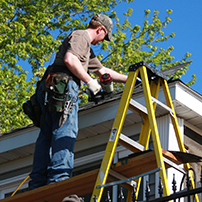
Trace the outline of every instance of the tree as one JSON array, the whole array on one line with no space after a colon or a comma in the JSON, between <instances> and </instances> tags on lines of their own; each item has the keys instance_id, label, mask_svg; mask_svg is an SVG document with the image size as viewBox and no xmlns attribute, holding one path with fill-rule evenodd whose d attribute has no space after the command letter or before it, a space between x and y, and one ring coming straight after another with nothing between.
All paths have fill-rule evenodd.
<instances>
[{"instance_id":1,"label":"tree","mask_svg":"<svg viewBox=\"0 0 202 202\"><path fill-rule=\"evenodd\" d=\"M1 116L0 121L1 132L5 132L18 127L31 123L22 110L22 105L34 92L36 82L42 75L45 69L45 62L49 61L52 55L57 49L62 39L73 29L83 29L86 25L86 21L96 13L107 12L117 4L116 0L105 0L101 1L95 0L78 0L74 1L52 0L6 0L0 0L0 6L1 10L0 17L0 80L1 87L0 106L0 112ZM29 81L27 81L26 74L27 72L19 65L19 61L26 61L25 64L31 66L33 74L33 78ZM110 17L114 17L112 13Z\"/></svg>"},{"instance_id":2,"label":"tree","mask_svg":"<svg viewBox=\"0 0 202 202\"><path fill-rule=\"evenodd\" d=\"M174 32L167 37L162 30L171 20L169 16L173 11L167 10L168 15L163 23L158 17L158 11L155 11L150 24L148 20L150 12L149 10L145 11L145 20L142 29L138 24L132 27L128 19L132 13L132 8L125 14L126 18L124 23L121 25L115 11L113 9L117 4L117 0L98 0L79 0L75 1L49 0L16 0L0 0L1 11L0 16L0 82L1 86L0 107L0 112L1 116L0 121L1 132L6 132L12 129L29 124L31 121L24 114L22 110L22 105L34 92L37 80L41 78L46 67L47 62L51 60L52 56L56 51L64 37L74 29L86 29L87 23L92 16L97 13L107 13L112 18L116 19L116 32L113 33L114 41L109 43L105 42L99 47L103 50L98 56L103 62L103 64L114 69L119 72L123 73L127 73L129 65L143 60L151 64L155 67L164 69L169 67L186 61L190 55L188 52L181 61L171 62L175 59L170 54L173 49L172 45L166 50L159 48L156 44L174 37ZM19 61L26 61L25 64L30 66L32 70L33 76L29 81L26 76L27 72L19 65ZM81 104L86 102L87 98L87 94L80 93ZM178 72L175 77L178 78L188 70L186 66L183 70ZM115 88L121 90L123 85L116 84ZM195 76L190 83L194 82ZM134 0L123 0L129 2ZM80 91L84 91L84 87Z\"/></svg>"}]
</instances>

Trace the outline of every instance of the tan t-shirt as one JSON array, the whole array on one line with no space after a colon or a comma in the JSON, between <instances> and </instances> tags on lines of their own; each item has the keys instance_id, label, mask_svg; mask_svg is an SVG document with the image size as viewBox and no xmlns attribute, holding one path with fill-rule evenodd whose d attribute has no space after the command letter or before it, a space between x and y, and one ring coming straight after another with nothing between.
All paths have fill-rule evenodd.
<instances>
[{"instance_id":1,"label":"tan t-shirt","mask_svg":"<svg viewBox=\"0 0 202 202\"><path fill-rule=\"evenodd\" d=\"M102 65L95 55L92 49L91 50L91 45L90 38L86 30L77 30L75 31L74 31L66 37L59 49L59 52L57 53L54 65L58 66L62 66L66 68L67 68L64 62L64 57L66 53L66 52L70 52L75 55L77 56L86 72L93 72L103 67Z\"/></svg>"}]
</instances>

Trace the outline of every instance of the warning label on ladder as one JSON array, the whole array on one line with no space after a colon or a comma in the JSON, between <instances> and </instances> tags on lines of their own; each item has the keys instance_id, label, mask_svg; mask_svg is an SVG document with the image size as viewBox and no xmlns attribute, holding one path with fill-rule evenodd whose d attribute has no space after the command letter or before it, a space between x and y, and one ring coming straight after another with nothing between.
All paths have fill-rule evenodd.
<instances>
[{"instance_id":1,"label":"warning label on ladder","mask_svg":"<svg viewBox=\"0 0 202 202\"><path fill-rule=\"evenodd\" d=\"M117 128L113 128L111 134L109 142L110 141L115 141L115 140L117 133Z\"/></svg>"}]
</instances>

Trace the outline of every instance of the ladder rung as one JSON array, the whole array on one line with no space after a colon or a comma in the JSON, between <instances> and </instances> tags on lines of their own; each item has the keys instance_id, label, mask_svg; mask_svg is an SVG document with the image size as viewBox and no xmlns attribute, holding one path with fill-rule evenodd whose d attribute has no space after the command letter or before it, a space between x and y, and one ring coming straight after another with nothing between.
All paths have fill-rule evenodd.
<instances>
[{"instance_id":1,"label":"ladder rung","mask_svg":"<svg viewBox=\"0 0 202 202\"><path fill-rule=\"evenodd\" d=\"M130 99L129 108L130 110L138 114L138 115L143 114L143 116L144 116L148 115L147 108L136 101L132 99Z\"/></svg>"},{"instance_id":2,"label":"ladder rung","mask_svg":"<svg viewBox=\"0 0 202 202\"><path fill-rule=\"evenodd\" d=\"M143 146L137 142L133 140L125 135L121 133L119 139L119 144L124 147L128 149L133 152L137 152L144 151L144 146ZM182 173L186 173L185 170L178 165L172 161L165 157L163 157L165 163L170 166L174 168ZM166 152L163 152L163 156L164 154Z\"/></svg>"},{"instance_id":3,"label":"ladder rung","mask_svg":"<svg viewBox=\"0 0 202 202\"><path fill-rule=\"evenodd\" d=\"M165 163L179 171L184 174L186 174L186 171L178 165L168 159L169 158L163 157Z\"/></svg>"},{"instance_id":4,"label":"ladder rung","mask_svg":"<svg viewBox=\"0 0 202 202\"><path fill-rule=\"evenodd\" d=\"M155 98L151 96L153 102L155 102L165 109L170 112L171 115L173 115L173 112L171 108L161 102Z\"/></svg>"},{"instance_id":5,"label":"ladder rung","mask_svg":"<svg viewBox=\"0 0 202 202\"><path fill-rule=\"evenodd\" d=\"M144 146L143 146L137 142L128 137L121 133L119 139L119 144L124 147L132 151L133 152L137 152L144 151Z\"/></svg>"}]
</instances>

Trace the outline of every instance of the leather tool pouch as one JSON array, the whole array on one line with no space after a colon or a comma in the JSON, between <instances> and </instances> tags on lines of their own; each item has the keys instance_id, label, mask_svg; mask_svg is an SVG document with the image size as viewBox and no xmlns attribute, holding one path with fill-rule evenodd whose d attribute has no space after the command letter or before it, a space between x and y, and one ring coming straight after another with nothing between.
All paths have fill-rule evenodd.
<instances>
[{"instance_id":1,"label":"leather tool pouch","mask_svg":"<svg viewBox=\"0 0 202 202\"><path fill-rule=\"evenodd\" d=\"M45 84L46 84L45 91L46 92L48 93L47 108L50 111L63 112L65 103L68 98L68 83L69 79L70 79L68 75L64 73L50 73L47 77Z\"/></svg>"},{"instance_id":2,"label":"leather tool pouch","mask_svg":"<svg viewBox=\"0 0 202 202\"><path fill-rule=\"evenodd\" d=\"M40 127L40 122L42 111L39 103L37 99L37 95L35 94L32 96L31 96L30 100L29 100L23 104L23 109L25 114L32 120L34 125L38 127Z\"/></svg>"}]
</instances>

